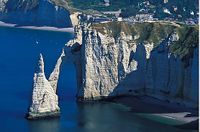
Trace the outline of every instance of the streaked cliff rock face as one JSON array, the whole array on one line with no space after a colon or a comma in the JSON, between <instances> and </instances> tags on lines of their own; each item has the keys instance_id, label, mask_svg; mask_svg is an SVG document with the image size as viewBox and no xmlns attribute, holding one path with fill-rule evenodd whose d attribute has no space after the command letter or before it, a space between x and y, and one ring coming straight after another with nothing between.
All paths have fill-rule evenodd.
<instances>
[{"instance_id":1,"label":"streaked cliff rock face","mask_svg":"<svg viewBox=\"0 0 200 132\"><path fill-rule=\"evenodd\" d=\"M145 39L139 42L138 41L142 36L138 31L133 35L123 24L117 35L114 30L109 29L111 26L99 28L93 26L89 27L83 26L76 26L77 32L75 39L70 41L66 46L66 54L73 57L77 71L78 91L77 96L79 100L93 100L124 95L148 95L166 101L178 103L192 107L197 107L198 97L198 48L190 52L191 56L187 59L187 63L180 57L171 51L170 50L170 46L182 39L177 33L173 31L177 27L171 26L173 30L165 31L159 27L160 31L154 33L164 32L167 35L159 37L157 43L148 41L150 38L142 37ZM158 25L154 25L153 28L153 29ZM156 37L152 37L153 41Z\"/></svg>"},{"instance_id":2,"label":"streaked cliff rock face","mask_svg":"<svg viewBox=\"0 0 200 132\"><path fill-rule=\"evenodd\" d=\"M54 1L48 0L1 0L0 3L0 21L17 24L19 26L50 26L62 28L68 27L72 27L71 26L69 11L64 8Z\"/></svg>"},{"instance_id":3,"label":"streaked cliff rock face","mask_svg":"<svg viewBox=\"0 0 200 132\"><path fill-rule=\"evenodd\" d=\"M49 80L47 80L45 75L44 68L44 63L42 55L40 55L38 66L38 68L35 73L34 75L33 84L32 103L30 107L29 112L27 116L28 119L34 119L48 117L52 117L59 116L60 114L60 109L58 105L58 97L56 94L57 87L57 83L59 76L60 66L62 62L62 58L64 55L65 54L61 54L60 58L58 60L54 70L51 74Z\"/></svg>"},{"instance_id":4,"label":"streaked cliff rock face","mask_svg":"<svg viewBox=\"0 0 200 132\"><path fill-rule=\"evenodd\" d=\"M8 0L0 0L0 12L3 12L5 9L6 4Z\"/></svg>"},{"instance_id":5,"label":"streaked cliff rock face","mask_svg":"<svg viewBox=\"0 0 200 132\"><path fill-rule=\"evenodd\" d=\"M61 63L62 65L62 60L65 55L64 50L63 50L61 54L61 55L57 61L57 62L53 71L50 75L49 79L48 79L50 84L51 84L52 87L55 93L56 93L57 89L57 86L60 73Z\"/></svg>"}]
</instances>

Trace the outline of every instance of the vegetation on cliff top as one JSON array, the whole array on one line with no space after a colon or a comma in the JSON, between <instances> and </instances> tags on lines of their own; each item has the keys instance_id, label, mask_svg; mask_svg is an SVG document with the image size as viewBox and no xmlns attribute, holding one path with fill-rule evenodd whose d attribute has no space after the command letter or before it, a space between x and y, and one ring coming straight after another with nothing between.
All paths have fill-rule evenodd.
<instances>
[{"instance_id":1,"label":"vegetation on cliff top","mask_svg":"<svg viewBox=\"0 0 200 132\"><path fill-rule=\"evenodd\" d=\"M157 47L163 39L167 38L169 35L175 32L179 35L179 40L174 42L170 45L169 50L176 55L180 56L183 59L192 57L193 49L197 47L199 42L198 32L199 27L198 25L194 26L190 26L182 24L162 22L155 22L149 23L151 22L139 23L131 24L124 22L108 22L110 23L105 23L93 24L92 27L102 34L106 34L106 32L111 36L115 38L116 39L119 37L121 32L123 32L127 35L131 35L134 39L135 36L135 42L138 43L153 43L155 48L156 47Z\"/></svg>"},{"instance_id":2,"label":"vegetation on cliff top","mask_svg":"<svg viewBox=\"0 0 200 132\"><path fill-rule=\"evenodd\" d=\"M120 36L120 33L123 32L127 35L131 35L134 39L135 36L140 36L134 40L138 43L148 42L146 43L154 43L156 47L160 42L160 41L173 32L176 27L175 25L167 23L154 22L152 23L149 22L141 23L130 24L125 22L108 22L110 23L105 23L93 24L92 27L102 34L106 34L104 33L108 32L108 36L109 35L115 38L115 39Z\"/></svg>"},{"instance_id":3,"label":"vegetation on cliff top","mask_svg":"<svg viewBox=\"0 0 200 132\"><path fill-rule=\"evenodd\" d=\"M193 53L194 49L198 47L199 45L199 27L198 25L194 26L192 26L182 25L181 27L177 29L177 33L179 34L179 40L175 42L173 43L175 44L170 45L170 51L175 54L179 56L182 60L186 62L186 67L189 63L189 58L191 58L193 57Z\"/></svg>"}]
</instances>

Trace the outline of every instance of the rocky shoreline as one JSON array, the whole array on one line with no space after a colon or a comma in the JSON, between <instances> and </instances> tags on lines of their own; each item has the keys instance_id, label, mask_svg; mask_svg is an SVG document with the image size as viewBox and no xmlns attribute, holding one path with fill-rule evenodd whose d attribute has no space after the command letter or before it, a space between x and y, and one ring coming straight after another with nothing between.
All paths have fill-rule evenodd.
<instances>
[{"instance_id":1,"label":"rocky shoreline","mask_svg":"<svg viewBox=\"0 0 200 132\"><path fill-rule=\"evenodd\" d=\"M198 109L194 109L186 107L187 106L182 106L179 104L172 104L166 101L158 100L158 99L147 96L122 96L120 97L116 97L105 101L113 102L119 104L121 104L125 106L130 108L130 112L135 114L142 115L147 115L153 118L160 117L158 118L163 118L176 121L179 122L173 126L184 129L198 130L198 124L199 120L198 119L199 115L198 113Z\"/></svg>"},{"instance_id":2,"label":"rocky shoreline","mask_svg":"<svg viewBox=\"0 0 200 132\"><path fill-rule=\"evenodd\" d=\"M30 112L27 114L26 114L25 118L29 120L45 119L58 118L60 117L60 111L58 110L59 111L46 112L42 113L38 113Z\"/></svg>"}]
</instances>

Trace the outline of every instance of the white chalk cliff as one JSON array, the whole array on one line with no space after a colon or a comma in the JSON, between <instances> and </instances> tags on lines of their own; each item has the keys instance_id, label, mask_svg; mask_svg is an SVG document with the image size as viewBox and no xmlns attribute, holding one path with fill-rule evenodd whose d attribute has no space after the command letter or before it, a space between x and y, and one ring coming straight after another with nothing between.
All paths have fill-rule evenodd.
<instances>
[{"instance_id":1,"label":"white chalk cliff","mask_svg":"<svg viewBox=\"0 0 200 132\"><path fill-rule=\"evenodd\" d=\"M193 108L198 108L198 41L198 29L195 27L190 27L178 25L179 24L157 22L153 23L137 23L132 25L122 22L113 22L101 24L87 24L81 21L77 18L78 14L72 14L71 17L73 24L75 33L75 37L67 43L53 71L48 80L46 78L44 72L44 66L42 56L39 62L40 69L34 74L34 82L32 104L30 108L29 117L33 118L46 117L59 114L58 99L56 93L60 70L60 66L63 59L74 62L77 76L77 99L81 101L105 99L125 95L142 95L153 97L171 103L178 104Z\"/></svg>"},{"instance_id":2,"label":"white chalk cliff","mask_svg":"<svg viewBox=\"0 0 200 132\"><path fill-rule=\"evenodd\" d=\"M198 107L198 47L194 48L194 51L191 52L192 56L186 62L177 55L169 50L170 46L182 38L175 32L169 34L159 39L158 44L151 42L144 41L140 43L136 41L142 35L137 33L133 35L128 34L122 30L120 31L118 36L113 36L111 35L114 31L104 27L98 29L92 26L88 27L83 25L75 25L75 38L66 44L65 51L67 56L73 60L77 71L77 83L78 89L77 98L80 100L93 100L124 95L146 95L166 101L183 105L194 108ZM156 33L160 31L153 31ZM175 29L174 25L171 26Z\"/></svg>"},{"instance_id":3,"label":"white chalk cliff","mask_svg":"<svg viewBox=\"0 0 200 132\"><path fill-rule=\"evenodd\" d=\"M58 60L54 70L51 74L49 80L47 80L45 75L44 68L44 63L42 55L40 54L39 62L38 63L38 67L35 73L34 74L33 84L32 103L29 109L29 112L27 116L28 119L34 119L46 117L52 117L59 116L60 114L60 109L58 105L58 97L56 94L57 87L57 83L59 76L60 66L62 61L62 57L65 55L62 53Z\"/></svg>"},{"instance_id":4,"label":"white chalk cliff","mask_svg":"<svg viewBox=\"0 0 200 132\"><path fill-rule=\"evenodd\" d=\"M61 28L71 27L70 15L68 10L66 10L67 3L65 1L59 0L0 0L0 21L4 21L2 22L17 24L17 26L49 26Z\"/></svg>"}]
</instances>

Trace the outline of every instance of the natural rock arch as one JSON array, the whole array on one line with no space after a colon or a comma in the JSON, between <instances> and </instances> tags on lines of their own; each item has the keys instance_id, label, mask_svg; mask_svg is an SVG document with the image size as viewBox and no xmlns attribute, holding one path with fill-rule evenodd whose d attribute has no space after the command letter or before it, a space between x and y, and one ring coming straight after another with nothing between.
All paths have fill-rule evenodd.
<instances>
[{"instance_id":1,"label":"natural rock arch","mask_svg":"<svg viewBox=\"0 0 200 132\"><path fill-rule=\"evenodd\" d=\"M169 100L172 102L177 102L180 104L195 108L197 107L198 97L198 75L196 73L198 65L198 47L193 51L194 57L189 59L191 64L187 67L184 67L184 62L168 50L172 41L177 41L179 37L175 33L164 37L157 47L155 49L151 44L141 45L137 44L134 40L134 38L121 32L120 33L117 39L107 34L103 34L94 29L83 26L85 25L76 26L74 39L70 40L65 47L60 58L59 58L54 70L49 79L45 82L45 76L43 73L43 81L39 83L46 83L50 88L56 90L58 78L59 77L60 65L62 61L62 57L75 63L77 84L77 100L92 100L101 99L123 95L141 95L145 94L162 100ZM48 100L43 101L44 92L38 96L41 98L36 98L33 95L33 100L29 115L32 118L37 117L51 116L55 114L53 110L52 111L50 106L46 111L41 111L40 109L42 105L37 102L41 102L49 104ZM37 81L39 73L36 73L36 79L34 79L34 83L39 81ZM57 93L53 90L55 92L48 94L53 96ZM41 89L41 87L34 87L34 89ZM42 88L44 89L47 87L42 84ZM144 89L141 93L137 91ZM39 101L34 101L34 99L40 99ZM148 58L148 62L144 61ZM194 76L194 80L190 78ZM122 82L127 79L129 81ZM58 103L56 100L54 104ZM45 95L44 97L50 97ZM141 62L137 65L140 60Z\"/></svg>"}]
</instances>

